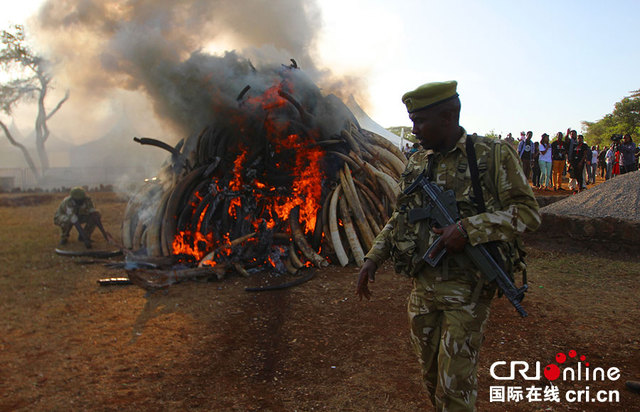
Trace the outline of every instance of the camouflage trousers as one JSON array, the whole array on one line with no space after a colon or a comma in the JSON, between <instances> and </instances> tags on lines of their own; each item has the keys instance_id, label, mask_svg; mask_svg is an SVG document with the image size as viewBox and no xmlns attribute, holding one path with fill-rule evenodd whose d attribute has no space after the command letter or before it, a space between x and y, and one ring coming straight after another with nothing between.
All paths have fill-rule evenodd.
<instances>
[{"instance_id":1,"label":"camouflage trousers","mask_svg":"<svg viewBox=\"0 0 640 412\"><path fill-rule=\"evenodd\" d=\"M408 309L411 333L411 342L420 362L423 381L436 411L475 411L475 404L477 396L477 369L478 353L483 340L483 333L489 314L491 300L495 292L494 286L483 289L476 303L472 303L472 295L476 284L463 273L444 281L439 277L440 273L434 269L429 269L422 272L413 280L414 286L409 298Z\"/></svg>"},{"instance_id":2,"label":"camouflage trousers","mask_svg":"<svg viewBox=\"0 0 640 412\"><path fill-rule=\"evenodd\" d=\"M89 239L94 231L96 227L95 219L90 216L92 215L78 215L78 221ZM70 221L66 220L64 221L58 221L54 223L60 226L61 232L61 239L68 239L70 235L71 230L74 226ZM77 239L81 240L79 234Z\"/></svg>"}]
</instances>

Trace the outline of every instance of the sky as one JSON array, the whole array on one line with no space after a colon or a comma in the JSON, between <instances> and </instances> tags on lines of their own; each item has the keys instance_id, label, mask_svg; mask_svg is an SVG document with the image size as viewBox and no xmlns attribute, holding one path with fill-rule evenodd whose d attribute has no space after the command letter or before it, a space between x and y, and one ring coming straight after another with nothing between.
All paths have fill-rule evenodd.
<instances>
[{"instance_id":1,"label":"sky","mask_svg":"<svg viewBox=\"0 0 640 412\"><path fill-rule=\"evenodd\" d=\"M451 2L424 0L400 0L392 2L381 0L317 0L319 32L317 32L312 53L316 61L334 72L359 79L360 101L370 116L384 127L411 125L400 97L406 92L431 81L457 80L462 105L461 124L470 132L520 135L520 131L532 131L537 139L544 132L551 134L571 128L581 131L581 121L596 121L612 111L615 103L640 87L640 49L637 42L640 37L640 0L614 0L607 2L591 0L520 1L494 0L482 1L462 0ZM22 0L2 6L0 24L23 23L36 13L43 0ZM226 48L225 36L219 36L212 49L220 51Z\"/></svg>"}]
</instances>

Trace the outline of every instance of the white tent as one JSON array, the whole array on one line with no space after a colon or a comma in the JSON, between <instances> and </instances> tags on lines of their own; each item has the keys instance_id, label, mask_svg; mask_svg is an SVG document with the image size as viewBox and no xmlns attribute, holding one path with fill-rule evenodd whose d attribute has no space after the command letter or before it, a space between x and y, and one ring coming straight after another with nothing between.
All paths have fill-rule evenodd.
<instances>
[{"instance_id":1,"label":"white tent","mask_svg":"<svg viewBox=\"0 0 640 412\"><path fill-rule=\"evenodd\" d=\"M400 149L402 144L400 137L390 132L369 117L351 95L346 103L346 105L357 120L361 128L377 134L385 138L390 141Z\"/></svg>"}]
</instances>

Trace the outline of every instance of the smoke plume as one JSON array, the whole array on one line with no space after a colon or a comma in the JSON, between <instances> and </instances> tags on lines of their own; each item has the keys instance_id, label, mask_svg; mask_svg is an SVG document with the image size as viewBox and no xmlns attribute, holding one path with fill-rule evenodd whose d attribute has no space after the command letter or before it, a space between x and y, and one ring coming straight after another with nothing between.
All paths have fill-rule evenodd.
<instances>
[{"instance_id":1,"label":"smoke plume","mask_svg":"<svg viewBox=\"0 0 640 412\"><path fill-rule=\"evenodd\" d=\"M356 80L337 77L314 61L314 46L321 23L320 10L315 2L296 0L184 0L48 0L39 11L37 37L58 64L58 79L72 91L69 105L82 112L78 120L91 123L92 114L104 109L106 102L124 109L137 130L147 134L158 133L170 142L198 131L211 121L213 112L226 105L235 104L236 98L247 84L256 89L270 82L273 71L293 58L309 77L327 93L331 92L343 97L363 88ZM152 130L156 118L162 131ZM143 94L147 99L133 98ZM149 101L154 113L149 113Z\"/></svg>"}]
</instances>

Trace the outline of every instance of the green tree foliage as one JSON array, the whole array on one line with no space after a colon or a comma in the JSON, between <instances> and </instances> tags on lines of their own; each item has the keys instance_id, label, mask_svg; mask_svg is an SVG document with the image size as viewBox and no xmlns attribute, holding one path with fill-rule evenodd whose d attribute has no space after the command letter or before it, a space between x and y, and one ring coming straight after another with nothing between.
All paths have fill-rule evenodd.
<instances>
[{"instance_id":1,"label":"green tree foliage","mask_svg":"<svg viewBox=\"0 0 640 412\"><path fill-rule=\"evenodd\" d=\"M595 122L582 122L585 133L585 141L592 145L606 145L610 144L610 139L613 134L623 134L630 133L635 141L640 135L640 90L633 92L631 97L626 97L615 104L613 112L604 116L603 118Z\"/></svg>"},{"instance_id":2,"label":"green tree foliage","mask_svg":"<svg viewBox=\"0 0 640 412\"><path fill-rule=\"evenodd\" d=\"M36 148L40 165L39 170L25 146L15 140L4 121L0 118L0 127L9 141L21 150L26 162L36 178L40 179L49 167L49 159L44 145L50 134L47 122L60 108L69 97L68 91L52 110L48 111L45 106L45 100L50 89L52 80L51 65L49 61L33 52L28 46L25 39L24 26L16 25L8 30L3 30L0 34L0 65L7 73L16 73L16 77L0 84L0 112L10 116L16 105L23 101L37 101L38 110L35 125Z\"/></svg>"},{"instance_id":3,"label":"green tree foliage","mask_svg":"<svg viewBox=\"0 0 640 412\"><path fill-rule=\"evenodd\" d=\"M419 142L418 141L415 136L412 132L412 127L410 126L399 126L395 127L391 127L387 128L388 131L402 137L406 140L413 143Z\"/></svg>"},{"instance_id":4,"label":"green tree foliage","mask_svg":"<svg viewBox=\"0 0 640 412\"><path fill-rule=\"evenodd\" d=\"M491 129L489 132L485 133L485 137L487 137L493 139L498 139L499 136L498 133L496 133L494 129Z\"/></svg>"}]
</instances>

